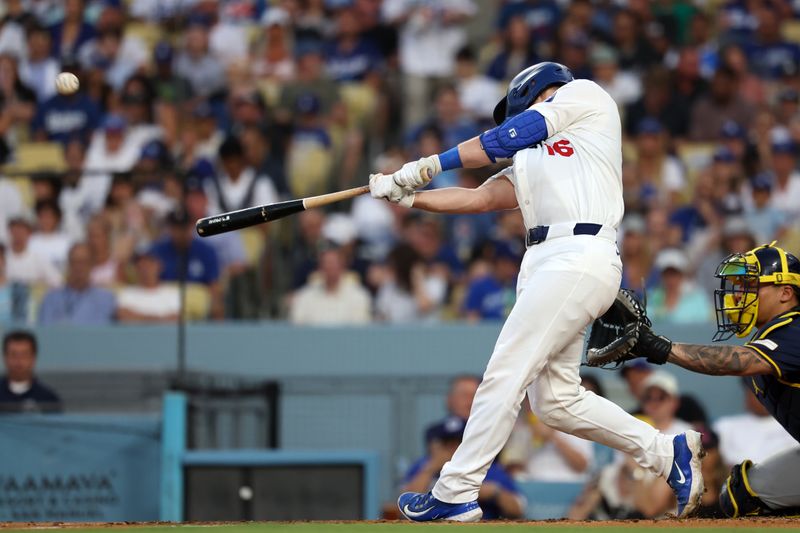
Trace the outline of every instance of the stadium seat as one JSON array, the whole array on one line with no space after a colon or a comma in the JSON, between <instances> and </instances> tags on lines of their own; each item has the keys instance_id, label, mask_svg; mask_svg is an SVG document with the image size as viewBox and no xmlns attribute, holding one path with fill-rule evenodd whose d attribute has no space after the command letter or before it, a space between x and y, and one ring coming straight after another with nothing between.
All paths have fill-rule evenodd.
<instances>
[{"instance_id":1,"label":"stadium seat","mask_svg":"<svg viewBox=\"0 0 800 533\"><path fill-rule=\"evenodd\" d=\"M20 143L16 148L15 153L14 162L7 164L3 169L4 172L20 174L43 172L62 172L66 170L66 163L64 158L63 149L60 144L53 142L30 142L28 143Z\"/></svg>"}]
</instances>

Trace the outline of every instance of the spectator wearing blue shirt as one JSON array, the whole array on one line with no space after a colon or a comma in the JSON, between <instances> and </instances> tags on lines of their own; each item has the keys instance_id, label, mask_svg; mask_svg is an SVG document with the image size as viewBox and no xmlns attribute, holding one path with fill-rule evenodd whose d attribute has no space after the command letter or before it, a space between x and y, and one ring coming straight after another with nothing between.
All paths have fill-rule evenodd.
<instances>
[{"instance_id":1,"label":"spectator wearing blue shirt","mask_svg":"<svg viewBox=\"0 0 800 533\"><path fill-rule=\"evenodd\" d=\"M31 125L35 138L40 141L55 141L65 144L77 135L85 144L91 137L93 131L98 127L101 113L98 107L82 90L72 95L65 95L57 94L44 102L38 108Z\"/></svg>"},{"instance_id":2,"label":"spectator wearing blue shirt","mask_svg":"<svg viewBox=\"0 0 800 533\"><path fill-rule=\"evenodd\" d=\"M516 279L519 271L520 257L505 243L499 242L494 245L493 255L490 268L487 273L472 280L467 287L464 305L464 314L467 320L474 322L481 320L502 320L506 318L515 301L516 293Z\"/></svg>"},{"instance_id":3,"label":"spectator wearing blue shirt","mask_svg":"<svg viewBox=\"0 0 800 533\"><path fill-rule=\"evenodd\" d=\"M501 51L490 61L486 72L488 76L501 82L505 83L522 70L538 61L531 42L531 34L524 18L520 15L515 15L510 18L502 33L503 42Z\"/></svg>"},{"instance_id":4,"label":"spectator wearing blue shirt","mask_svg":"<svg viewBox=\"0 0 800 533\"><path fill-rule=\"evenodd\" d=\"M745 44L745 49L748 56L750 65L754 73L763 78L773 80L779 79L783 74L787 66L792 67L800 63L800 45L784 40L781 34L781 16L777 10L768 6L756 10L757 24L753 40Z\"/></svg>"},{"instance_id":5,"label":"spectator wearing blue shirt","mask_svg":"<svg viewBox=\"0 0 800 533\"><path fill-rule=\"evenodd\" d=\"M447 418L428 432L427 454L416 461L409 469L404 479L402 492L427 492L432 488L439 476L441 469L451 458L462 439L466 421L462 418L453 416ZM516 519L524 516L525 502L513 480L496 460L490 466L479 492L478 501L483 511L483 519Z\"/></svg>"},{"instance_id":6,"label":"spectator wearing blue shirt","mask_svg":"<svg viewBox=\"0 0 800 533\"><path fill-rule=\"evenodd\" d=\"M39 312L39 323L43 325L61 324L78 325L93 325L110 323L114 319L116 308L115 298L112 292L105 289L92 286L90 278L92 265L89 247L84 243L79 243L72 246L69 252L66 286L48 291L43 300Z\"/></svg>"},{"instance_id":7,"label":"spectator wearing blue shirt","mask_svg":"<svg viewBox=\"0 0 800 533\"><path fill-rule=\"evenodd\" d=\"M224 308L221 288L219 283L220 273L220 263L216 252L213 247L196 237L194 227L185 211L179 210L169 214L167 218L168 230L167 235L156 242L149 253L158 258L162 265L161 281L179 281L184 280L189 283L198 283L207 287L211 300L211 316L216 319L222 319L224 315Z\"/></svg>"},{"instance_id":8,"label":"spectator wearing blue shirt","mask_svg":"<svg viewBox=\"0 0 800 533\"><path fill-rule=\"evenodd\" d=\"M50 31L52 38L52 47L51 54L54 58L75 57L82 46L94 38L96 34L95 28L84 21L84 12L85 4L84 0L64 0L64 20L50 27Z\"/></svg>"},{"instance_id":9,"label":"spectator wearing blue shirt","mask_svg":"<svg viewBox=\"0 0 800 533\"><path fill-rule=\"evenodd\" d=\"M338 82L346 82L361 81L371 73L376 71L379 67L381 60L380 52L375 45L361 34L359 21L354 8L350 7L345 7L338 10L336 17L336 34L335 39L327 44L325 51L326 70L329 77Z\"/></svg>"}]
</instances>

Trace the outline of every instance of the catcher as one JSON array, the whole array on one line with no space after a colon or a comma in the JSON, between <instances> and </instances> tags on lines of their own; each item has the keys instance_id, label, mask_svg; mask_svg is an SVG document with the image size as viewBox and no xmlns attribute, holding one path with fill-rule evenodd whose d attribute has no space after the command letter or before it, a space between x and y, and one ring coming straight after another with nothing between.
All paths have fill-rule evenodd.
<instances>
[{"instance_id":1,"label":"catcher","mask_svg":"<svg viewBox=\"0 0 800 533\"><path fill-rule=\"evenodd\" d=\"M742 346L673 343L665 337L654 334L642 306L629 290L622 289L610 310L593 324L587 351L587 364L596 367L644 356L653 364L673 363L692 371L712 375L749 376L753 392L775 419L796 439L800 442L800 260L773 243L743 253L729 256L717 267L716 277L721 279L721 287L714 292L718 328L713 340L718 341L747 336L756 328L755 334ZM800 448L791 448L755 465L749 460L734 466L720 494L720 506L729 517L769 514L788 514L800 511Z\"/></svg>"}]
</instances>

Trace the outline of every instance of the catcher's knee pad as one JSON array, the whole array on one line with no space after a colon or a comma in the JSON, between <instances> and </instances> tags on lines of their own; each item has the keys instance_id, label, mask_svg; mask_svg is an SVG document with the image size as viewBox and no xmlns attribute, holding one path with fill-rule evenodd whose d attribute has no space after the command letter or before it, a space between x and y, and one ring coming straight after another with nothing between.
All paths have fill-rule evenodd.
<instances>
[{"instance_id":1,"label":"catcher's knee pad","mask_svg":"<svg viewBox=\"0 0 800 533\"><path fill-rule=\"evenodd\" d=\"M752 465L752 461L747 460L742 463L734 466L730 474L721 489L719 500L722 511L729 517L734 518L742 516L768 514L770 511L752 488L748 478L747 471Z\"/></svg>"}]
</instances>

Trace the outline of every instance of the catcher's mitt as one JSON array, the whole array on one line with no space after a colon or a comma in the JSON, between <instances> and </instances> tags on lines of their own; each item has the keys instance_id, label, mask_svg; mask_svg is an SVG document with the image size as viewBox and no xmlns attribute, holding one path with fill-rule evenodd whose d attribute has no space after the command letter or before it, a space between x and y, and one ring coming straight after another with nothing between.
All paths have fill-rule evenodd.
<instances>
[{"instance_id":1,"label":"catcher's mitt","mask_svg":"<svg viewBox=\"0 0 800 533\"><path fill-rule=\"evenodd\" d=\"M610 365L618 366L628 360L638 357L632 353L642 333L650 328L651 323L646 314L645 306L631 289L620 288L612 306L600 317L595 320L591 328L587 345L586 364L595 367Z\"/></svg>"}]
</instances>

